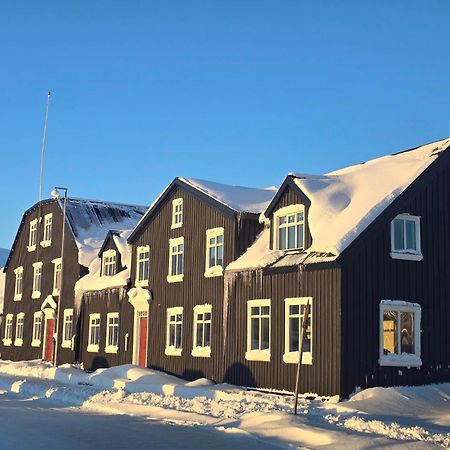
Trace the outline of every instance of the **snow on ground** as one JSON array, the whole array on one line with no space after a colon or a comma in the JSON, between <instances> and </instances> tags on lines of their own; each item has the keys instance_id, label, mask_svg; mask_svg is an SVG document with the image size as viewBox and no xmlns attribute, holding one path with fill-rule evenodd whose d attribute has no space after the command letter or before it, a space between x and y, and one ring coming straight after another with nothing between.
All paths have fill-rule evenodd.
<instances>
[{"instance_id":1,"label":"snow on ground","mask_svg":"<svg viewBox=\"0 0 450 450\"><path fill-rule=\"evenodd\" d=\"M105 414L119 414L140 417L180 425L198 426L233 434L240 433L264 440L278 448L346 448L361 449L378 447L393 448L450 448L450 383L421 387L373 388L360 392L347 401L338 403L334 397L327 401L300 399L298 416L292 416L293 396L284 396L253 391L225 384L216 385L205 379L188 382L164 373L131 365L125 365L88 373L69 365L54 368L40 361L22 362L10 362L0 361L0 391L38 399L46 399L86 411L93 411Z\"/></svg>"}]
</instances>

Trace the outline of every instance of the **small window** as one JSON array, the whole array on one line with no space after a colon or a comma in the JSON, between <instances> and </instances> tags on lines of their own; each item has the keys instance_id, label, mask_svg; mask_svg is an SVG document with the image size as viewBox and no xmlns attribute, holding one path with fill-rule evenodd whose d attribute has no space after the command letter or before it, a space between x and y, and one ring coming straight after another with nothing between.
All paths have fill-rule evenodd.
<instances>
[{"instance_id":1,"label":"small window","mask_svg":"<svg viewBox=\"0 0 450 450\"><path fill-rule=\"evenodd\" d=\"M98 352L100 343L100 313L89 314L89 322L88 341L87 352Z\"/></svg>"},{"instance_id":2,"label":"small window","mask_svg":"<svg viewBox=\"0 0 450 450\"><path fill-rule=\"evenodd\" d=\"M211 357L211 331L212 309L212 305L208 304L196 305L194 308L194 338L192 356L199 357Z\"/></svg>"},{"instance_id":3,"label":"small window","mask_svg":"<svg viewBox=\"0 0 450 450\"><path fill-rule=\"evenodd\" d=\"M33 274L33 287L32 298L38 298L41 296L42 276L42 269L43 263L41 262L37 262L33 264L34 271Z\"/></svg>"},{"instance_id":4,"label":"small window","mask_svg":"<svg viewBox=\"0 0 450 450\"><path fill-rule=\"evenodd\" d=\"M205 277L221 276L223 273L223 268L224 238L224 230L221 226L220 228L208 229L206 232L206 252Z\"/></svg>"},{"instance_id":5,"label":"small window","mask_svg":"<svg viewBox=\"0 0 450 450\"><path fill-rule=\"evenodd\" d=\"M21 266L14 270L15 276L15 290L14 301L19 301L22 299L23 287L23 267Z\"/></svg>"},{"instance_id":6,"label":"small window","mask_svg":"<svg viewBox=\"0 0 450 450\"><path fill-rule=\"evenodd\" d=\"M6 346L10 346L12 343L13 323L13 314L7 314L5 320L4 334L3 343Z\"/></svg>"},{"instance_id":7,"label":"small window","mask_svg":"<svg viewBox=\"0 0 450 450\"><path fill-rule=\"evenodd\" d=\"M64 311L63 322L63 337L61 345L61 347L66 348L72 348L73 330L73 309L65 309Z\"/></svg>"},{"instance_id":8,"label":"small window","mask_svg":"<svg viewBox=\"0 0 450 450\"><path fill-rule=\"evenodd\" d=\"M33 251L36 249L37 241L37 229L38 219L35 219L30 222L29 239L28 247L27 248L29 252Z\"/></svg>"},{"instance_id":9,"label":"small window","mask_svg":"<svg viewBox=\"0 0 450 450\"><path fill-rule=\"evenodd\" d=\"M32 344L30 344L34 347L39 347L41 344L42 337L43 319L43 313L40 311L34 313L33 324Z\"/></svg>"},{"instance_id":10,"label":"small window","mask_svg":"<svg viewBox=\"0 0 450 450\"><path fill-rule=\"evenodd\" d=\"M304 206L300 204L297 204L282 208L274 213L274 221L275 225L274 236L274 248L281 250L304 249L305 233Z\"/></svg>"},{"instance_id":11,"label":"small window","mask_svg":"<svg viewBox=\"0 0 450 450\"><path fill-rule=\"evenodd\" d=\"M43 239L41 242L41 246L43 247L47 247L51 245L52 237L52 213L51 213L44 216L44 230Z\"/></svg>"},{"instance_id":12,"label":"small window","mask_svg":"<svg viewBox=\"0 0 450 450\"><path fill-rule=\"evenodd\" d=\"M107 317L106 344L105 351L107 353L117 353L118 349L119 335L119 312L114 312L109 314L108 312Z\"/></svg>"},{"instance_id":13,"label":"small window","mask_svg":"<svg viewBox=\"0 0 450 450\"><path fill-rule=\"evenodd\" d=\"M421 367L422 363L420 355L420 342L421 338L420 333L421 309L420 304L401 301L383 300L380 304L380 350L379 365L385 366Z\"/></svg>"},{"instance_id":14,"label":"small window","mask_svg":"<svg viewBox=\"0 0 450 450\"><path fill-rule=\"evenodd\" d=\"M115 275L117 270L116 257L116 251L112 249L104 252L102 256L102 276L113 276Z\"/></svg>"},{"instance_id":15,"label":"small window","mask_svg":"<svg viewBox=\"0 0 450 450\"><path fill-rule=\"evenodd\" d=\"M170 239L169 244L169 270L167 278L167 282L178 282L183 280L184 268L184 237L174 239Z\"/></svg>"},{"instance_id":16,"label":"small window","mask_svg":"<svg viewBox=\"0 0 450 450\"><path fill-rule=\"evenodd\" d=\"M148 245L146 246L141 246L137 247L137 256L136 277L136 286L148 286L150 266L149 247Z\"/></svg>"},{"instance_id":17,"label":"small window","mask_svg":"<svg viewBox=\"0 0 450 450\"><path fill-rule=\"evenodd\" d=\"M22 346L23 344L24 321L24 313L20 313L17 315L16 324L16 331L14 345L17 346Z\"/></svg>"},{"instance_id":18,"label":"small window","mask_svg":"<svg viewBox=\"0 0 450 450\"><path fill-rule=\"evenodd\" d=\"M61 258L58 258L51 261L54 265L53 287L52 295L54 296L58 296L60 295L61 283L61 273L62 267Z\"/></svg>"},{"instance_id":19,"label":"small window","mask_svg":"<svg viewBox=\"0 0 450 450\"><path fill-rule=\"evenodd\" d=\"M270 299L252 300L247 302L247 351L245 357L247 360L262 361L270 361Z\"/></svg>"},{"instance_id":20,"label":"small window","mask_svg":"<svg viewBox=\"0 0 450 450\"><path fill-rule=\"evenodd\" d=\"M177 198L172 201L172 223L171 228L173 229L181 227L183 224L183 199L181 198Z\"/></svg>"},{"instance_id":21,"label":"small window","mask_svg":"<svg viewBox=\"0 0 450 450\"><path fill-rule=\"evenodd\" d=\"M407 214L399 214L391 223L391 257L394 259L401 259L419 261L423 259L421 252L420 223L420 217Z\"/></svg>"},{"instance_id":22,"label":"small window","mask_svg":"<svg viewBox=\"0 0 450 450\"><path fill-rule=\"evenodd\" d=\"M166 339L166 343L165 354L169 356L181 356L182 352L182 334L183 312L183 307L174 307L167 309L167 320Z\"/></svg>"},{"instance_id":23,"label":"small window","mask_svg":"<svg viewBox=\"0 0 450 450\"><path fill-rule=\"evenodd\" d=\"M289 298L285 299L285 352L283 356L283 361L287 363L293 363L297 364L299 360L299 346L300 336L304 319L305 309L308 302L309 302L310 308L308 324L303 343L302 364L312 364L312 297L304 297L302 298Z\"/></svg>"}]
</instances>

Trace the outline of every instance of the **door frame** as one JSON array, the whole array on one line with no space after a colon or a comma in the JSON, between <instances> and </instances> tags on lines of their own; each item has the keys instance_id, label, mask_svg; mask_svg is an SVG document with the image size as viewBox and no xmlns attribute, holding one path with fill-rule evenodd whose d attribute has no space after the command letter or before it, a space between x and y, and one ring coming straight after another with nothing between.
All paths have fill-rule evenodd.
<instances>
[{"instance_id":1,"label":"door frame","mask_svg":"<svg viewBox=\"0 0 450 450\"><path fill-rule=\"evenodd\" d=\"M56 341L54 337L57 332L56 327L56 312L57 304L53 298L54 297L48 295L42 304L40 309L44 314L44 322L42 341L43 342L42 349L42 360L45 360L45 355L47 343L47 322L50 318L54 320L54 332L52 338L52 347L53 345L52 354L52 364L54 359Z\"/></svg>"},{"instance_id":2,"label":"door frame","mask_svg":"<svg viewBox=\"0 0 450 450\"><path fill-rule=\"evenodd\" d=\"M128 293L129 303L134 307L133 322L133 339L132 360L132 364L139 365L139 355L140 333L140 327L139 318L141 314L146 314L147 318L147 335L145 338L146 346L145 363L146 367L148 363L148 344L149 328L148 324L149 310L149 304L151 300L151 295L148 290L139 287L131 289Z\"/></svg>"}]
</instances>

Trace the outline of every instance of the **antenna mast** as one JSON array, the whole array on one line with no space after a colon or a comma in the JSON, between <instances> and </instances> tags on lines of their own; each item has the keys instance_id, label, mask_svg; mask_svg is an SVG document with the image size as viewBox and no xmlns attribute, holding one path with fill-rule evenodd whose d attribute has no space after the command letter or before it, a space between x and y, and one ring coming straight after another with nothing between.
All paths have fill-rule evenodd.
<instances>
[{"instance_id":1,"label":"antenna mast","mask_svg":"<svg viewBox=\"0 0 450 450\"><path fill-rule=\"evenodd\" d=\"M45 155L46 137L47 130L48 116L51 93L49 90L48 93L46 108L44 125L41 151L40 174L39 197L39 204L42 200L42 191L43 175L44 159Z\"/></svg>"}]
</instances>

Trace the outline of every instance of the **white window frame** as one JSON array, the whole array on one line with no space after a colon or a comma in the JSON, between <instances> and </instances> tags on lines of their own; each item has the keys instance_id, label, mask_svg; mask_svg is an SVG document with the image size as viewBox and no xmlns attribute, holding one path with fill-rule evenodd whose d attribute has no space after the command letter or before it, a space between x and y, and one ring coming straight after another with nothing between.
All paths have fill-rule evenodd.
<instances>
[{"instance_id":1,"label":"white window frame","mask_svg":"<svg viewBox=\"0 0 450 450\"><path fill-rule=\"evenodd\" d=\"M33 299L40 298L41 296L42 283L43 263L41 262L35 262L37 263L33 263L33 280L32 293L32 297ZM39 276L39 283L36 283L37 280L37 276ZM39 286L36 285L39 284Z\"/></svg>"},{"instance_id":2,"label":"white window frame","mask_svg":"<svg viewBox=\"0 0 450 450\"><path fill-rule=\"evenodd\" d=\"M303 224L303 237L302 235L303 247L286 248L281 251L289 251L303 249L305 248L306 228L305 206L302 204L295 204L280 208L274 212L273 217L274 226L273 233L273 249L280 249L279 234L280 222L280 218L295 214L303 213L303 222L297 222L297 221L292 224L295 230L295 241L297 242L298 238L297 233L297 225L301 223ZM287 222L285 227L283 224L283 228L289 228ZM285 239L288 239L287 234Z\"/></svg>"},{"instance_id":3,"label":"white window frame","mask_svg":"<svg viewBox=\"0 0 450 450\"><path fill-rule=\"evenodd\" d=\"M169 257L168 270L167 281L170 283L183 281L184 276L185 264L185 254L184 237L177 237L179 238L169 239ZM172 255L180 255L181 253L183 260L183 272L180 274L176 274L172 275ZM183 245L183 252L172 252L172 248L179 245Z\"/></svg>"},{"instance_id":4,"label":"white window frame","mask_svg":"<svg viewBox=\"0 0 450 450\"><path fill-rule=\"evenodd\" d=\"M294 298L285 298L285 332L283 361L286 363L298 364L299 360L299 351L289 351L290 337L290 320L291 316L290 311L290 306L299 306L301 312L301 306L306 306L309 300L310 308L309 323L311 338L311 347L309 352L302 352L302 364L308 365L312 365L313 345L313 335L314 331L313 326L313 301L312 297L298 297ZM303 318L304 320L303 314L295 314L294 317L300 317L301 319L299 326L299 342L300 340L300 333L302 332Z\"/></svg>"},{"instance_id":5,"label":"white window frame","mask_svg":"<svg viewBox=\"0 0 450 450\"><path fill-rule=\"evenodd\" d=\"M87 351L90 352L95 352L95 353L99 351L100 344L101 328L101 320L100 313L93 313L89 315L88 340ZM91 333L93 328L93 322L98 320L98 343L96 344L91 342ZM95 324L95 328L97 328L97 324Z\"/></svg>"},{"instance_id":6,"label":"white window frame","mask_svg":"<svg viewBox=\"0 0 450 450\"><path fill-rule=\"evenodd\" d=\"M209 323L210 327L210 344L212 339L212 304L195 305L193 309L194 317L193 342L193 347L191 355L195 357L211 357L211 345L205 346L197 346L197 325L200 324L204 325ZM204 317L208 312L211 316L211 317L208 321ZM198 314L203 314L202 320L198 320Z\"/></svg>"},{"instance_id":7,"label":"white window frame","mask_svg":"<svg viewBox=\"0 0 450 450\"><path fill-rule=\"evenodd\" d=\"M183 307L170 307L172 308L167 308L166 312L167 316L166 321L166 338L165 355L170 356L182 356L183 334ZM175 345L169 345L170 341L170 326L174 324L175 330L175 336L174 341L177 341L176 335L177 325L181 323L181 336L180 340L181 342L181 347L179 348L175 347ZM181 321L182 322L177 321L176 317L181 314ZM175 319L175 320L171 320L171 316L175 316Z\"/></svg>"},{"instance_id":8,"label":"white window frame","mask_svg":"<svg viewBox=\"0 0 450 450\"><path fill-rule=\"evenodd\" d=\"M110 312L112 313L107 313L107 321L105 347L105 352L108 353L114 353L114 354L118 352L119 334L119 312ZM117 329L117 343L116 345L112 345L108 344L110 339L110 335L114 327L115 328ZM113 319L117 319L117 323L111 323L112 318Z\"/></svg>"},{"instance_id":9,"label":"white window frame","mask_svg":"<svg viewBox=\"0 0 450 450\"><path fill-rule=\"evenodd\" d=\"M51 261L54 265L53 282L53 286L52 295L55 296L59 296L60 294L61 280L62 258L57 258ZM58 276L58 272L59 274L59 286L57 286Z\"/></svg>"},{"instance_id":10,"label":"white window frame","mask_svg":"<svg viewBox=\"0 0 450 450\"><path fill-rule=\"evenodd\" d=\"M407 213L403 213L396 216L391 222L391 251L390 255L392 259L396 259L417 261L421 261L423 258L421 251L421 243L420 220L420 216L411 215ZM395 249L395 231L394 222L396 219L405 221L410 221L415 223L416 250L411 249L407 249L403 250ZM404 239L406 239L406 231L404 231Z\"/></svg>"},{"instance_id":11,"label":"white window frame","mask_svg":"<svg viewBox=\"0 0 450 450\"><path fill-rule=\"evenodd\" d=\"M113 276L117 274L117 254L116 250L112 249L110 249L103 252L102 257L102 276L109 276L107 277ZM113 273L108 273L107 268L111 268L109 267L113 267Z\"/></svg>"},{"instance_id":12,"label":"white window frame","mask_svg":"<svg viewBox=\"0 0 450 450\"><path fill-rule=\"evenodd\" d=\"M216 249L221 246L222 248L222 262L224 257L224 227L219 227L215 228L206 230L206 244L205 267L205 271L204 276L207 277L223 276L223 265L209 266L209 254L210 248L215 247ZM222 236L222 243L217 244L217 237ZM209 244L211 239L215 239L216 241L213 245Z\"/></svg>"},{"instance_id":13,"label":"white window frame","mask_svg":"<svg viewBox=\"0 0 450 450\"><path fill-rule=\"evenodd\" d=\"M41 347L43 329L44 325L43 318L43 313L42 311L38 311L34 313L33 318L33 322L32 339L31 346L34 347ZM37 332L39 326L39 333L37 333Z\"/></svg>"},{"instance_id":14,"label":"white window frame","mask_svg":"<svg viewBox=\"0 0 450 450\"><path fill-rule=\"evenodd\" d=\"M379 366L386 366L409 367L419 367L422 365L421 354L421 308L420 304L396 300L381 300L380 305L379 342ZM384 311L392 311L397 312L397 318L399 313L404 312L414 313L413 327L414 339L414 353L392 354L385 355L383 351L384 347ZM398 351L401 351L401 333L400 326L397 326L397 333Z\"/></svg>"},{"instance_id":15,"label":"white window frame","mask_svg":"<svg viewBox=\"0 0 450 450\"><path fill-rule=\"evenodd\" d=\"M7 314L5 317L4 337L3 337L2 341L4 346L11 346L12 342L13 327L14 319L14 315L12 314Z\"/></svg>"},{"instance_id":16,"label":"white window frame","mask_svg":"<svg viewBox=\"0 0 450 450\"><path fill-rule=\"evenodd\" d=\"M15 276L15 280L14 291L15 293L13 301L19 301L22 299L23 291L23 273L24 271L23 266L19 266L14 270ZM19 290L19 286L20 288L20 293Z\"/></svg>"},{"instance_id":17,"label":"white window frame","mask_svg":"<svg viewBox=\"0 0 450 450\"><path fill-rule=\"evenodd\" d=\"M73 331L74 319L74 310L71 308L67 309L64 309L63 314L63 319L62 336L61 347L64 348L72 348L72 344L74 335ZM69 336L66 335L66 327L69 322L71 324ZM68 320L70 317L70 321Z\"/></svg>"},{"instance_id":18,"label":"white window frame","mask_svg":"<svg viewBox=\"0 0 450 450\"><path fill-rule=\"evenodd\" d=\"M172 201L172 218L171 229L174 229L179 228L183 226L183 217L184 211L183 198L177 198ZM178 208L181 207L180 209Z\"/></svg>"},{"instance_id":19,"label":"white window frame","mask_svg":"<svg viewBox=\"0 0 450 450\"><path fill-rule=\"evenodd\" d=\"M150 248L148 244L144 246L138 246L136 250L136 273L135 286L146 287L149 285L150 265ZM140 267L142 262L144 265L147 260L148 262L148 269L147 278L140 278ZM141 256L148 252L148 258L144 258Z\"/></svg>"},{"instance_id":20,"label":"white window frame","mask_svg":"<svg viewBox=\"0 0 450 450\"><path fill-rule=\"evenodd\" d=\"M53 214L49 213L44 216L43 238L43 240L39 244L43 247L48 247L51 245L52 239L52 231L53 226L52 219Z\"/></svg>"},{"instance_id":21,"label":"white window frame","mask_svg":"<svg viewBox=\"0 0 450 450\"><path fill-rule=\"evenodd\" d=\"M30 252L36 250L36 248L38 240L38 232L37 228L38 223L38 219L37 218L30 221L29 234L28 244L27 248L28 252Z\"/></svg>"},{"instance_id":22,"label":"white window frame","mask_svg":"<svg viewBox=\"0 0 450 450\"><path fill-rule=\"evenodd\" d=\"M251 361L257 361L270 362L271 348L271 299L255 299L247 301L247 350L245 355L245 359ZM254 317L259 319L266 318L266 315L261 315L251 316L251 307L265 307L269 306L269 347L266 349L251 349L251 322ZM261 327L260 329L260 335L261 333Z\"/></svg>"},{"instance_id":23,"label":"white window frame","mask_svg":"<svg viewBox=\"0 0 450 450\"><path fill-rule=\"evenodd\" d=\"M14 346L21 346L23 345L24 325L24 318L25 314L22 312L17 314L16 319L15 338L14 342ZM17 337L19 336L19 328L21 328L21 337Z\"/></svg>"}]
</instances>

